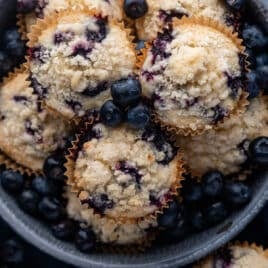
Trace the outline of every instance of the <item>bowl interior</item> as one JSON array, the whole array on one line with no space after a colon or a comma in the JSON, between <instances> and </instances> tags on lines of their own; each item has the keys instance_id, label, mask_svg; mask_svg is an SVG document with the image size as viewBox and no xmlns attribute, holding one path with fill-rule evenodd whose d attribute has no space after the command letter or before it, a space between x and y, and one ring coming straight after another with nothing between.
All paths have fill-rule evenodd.
<instances>
[{"instance_id":1,"label":"bowl interior","mask_svg":"<svg viewBox=\"0 0 268 268\"><path fill-rule=\"evenodd\" d=\"M206 255L224 244L230 240L246 226L260 210L268 198L268 171L260 173L252 184L253 194L253 198L249 204L238 212L233 214L229 217L221 224L215 227L194 235L178 243L164 246L155 246L141 254L131 255L104 253L97 253L86 255L76 250L72 244L59 241L53 237L47 227L38 221L25 214L19 208L14 200L0 188L0 213L7 222L22 236L31 243L47 253L61 260L80 267L131 268L156 267L176 267L188 264Z\"/></svg>"},{"instance_id":2,"label":"bowl interior","mask_svg":"<svg viewBox=\"0 0 268 268\"><path fill-rule=\"evenodd\" d=\"M83 254L77 250L72 244L59 241L52 236L47 226L25 214L17 205L14 199L4 192L0 184L0 213L4 220L9 224L22 236L28 241L45 252L61 260L80 267L126 268L163 267L177 267L188 264L210 253L230 240L246 226L260 210L268 198L268 170L258 175L256 180L252 183L253 198L249 204L244 208L228 217L222 224L210 229L192 236L183 241L171 245L161 246L155 246L141 254L131 255L104 253L96 253L88 255ZM248 0L264 27L268 31L268 0Z\"/></svg>"}]
</instances>

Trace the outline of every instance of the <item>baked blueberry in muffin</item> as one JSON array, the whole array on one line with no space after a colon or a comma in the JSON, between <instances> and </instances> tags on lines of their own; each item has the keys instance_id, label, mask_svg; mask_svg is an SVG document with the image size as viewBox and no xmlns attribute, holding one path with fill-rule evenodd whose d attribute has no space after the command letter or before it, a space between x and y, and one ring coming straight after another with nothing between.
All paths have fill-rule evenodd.
<instances>
[{"instance_id":1,"label":"baked blueberry in muffin","mask_svg":"<svg viewBox=\"0 0 268 268\"><path fill-rule=\"evenodd\" d=\"M125 79L133 75L136 60L134 48L127 31L121 25L111 21L106 17L96 14L92 10L80 9L59 13L56 18L52 16L44 20L39 22L30 35L29 50L29 62L33 80L34 78L40 86L48 90L42 97L46 105L69 119L75 116L83 116L87 110L100 107L106 100L110 98L110 88L112 83L120 79Z\"/></svg>"}]
</instances>

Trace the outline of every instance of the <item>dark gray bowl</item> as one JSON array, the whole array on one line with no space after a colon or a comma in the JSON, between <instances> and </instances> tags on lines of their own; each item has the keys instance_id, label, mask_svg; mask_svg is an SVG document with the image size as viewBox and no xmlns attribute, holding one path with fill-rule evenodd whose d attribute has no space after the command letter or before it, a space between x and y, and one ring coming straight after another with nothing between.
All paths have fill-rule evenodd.
<instances>
[{"instance_id":1,"label":"dark gray bowl","mask_svg":"<svg viewBox=\"0 0 268 268\"><path fill-rule=\"evenodd\" d=\"M0 188L0 215L22 236L28 241L45 252L63 261L80 267L109 268L139 268L152 267L156 268L167 267L179 267L193 262L208 254L228 242L244 228L257 214L268 199L268 170L259 175L253 186L253 199L245 208L227 218L223 223L215 227L193 236L179 243L162 247L154 247L144 253L133 256L128 256L121 254L116 255L107 253L107 254L96 253L87 255L81 253L71 244L59 241L53 237L47 227L38 221L23 213L17 206L14 200ZM268 15L268 0L253 0L249 2L264 26L268 30L267 13Z\"/></svg>"}]
</instances>

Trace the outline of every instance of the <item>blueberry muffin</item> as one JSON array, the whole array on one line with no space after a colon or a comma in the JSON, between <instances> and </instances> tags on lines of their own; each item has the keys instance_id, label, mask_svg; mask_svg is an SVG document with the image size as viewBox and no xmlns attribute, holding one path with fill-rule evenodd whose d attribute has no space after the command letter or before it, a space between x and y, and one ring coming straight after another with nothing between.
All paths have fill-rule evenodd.
<instances>
[{"instance_id":1,"label":"blueberry muffin","mask_svg":"<svg viewBox=\"0 0 268 268\"><path fill-rule=\"evenodd\" d=\"M147 40L151 41L157 37L157 33L162 31L163 28L173 20L173 18L182 18L182 16L203 16L215 19L222 23L233 27L233 22L235 21L234 16L226 7L224 1L220 0L194 0L196 1L188 0L147 0L148 6L148 11L146 15L136 20L135 24L137 31L138 37L143 40Z\"/></svg>"},{"instance_id":2,"label":"blueberry muffin","mask_svg":"<svg viewBox=\"0 0 268 268\"><path fill-rule=\"evenodd\" d=\"M129 36L128 31L123 26L94 13L90 10L77 9L73 11L60 12L56 17L48 17L43 21L39 21L29 36L30 37L29 46L29 63L32 76L39 88L42 88L40 96L44 101L47 106L69 119L75 116L83 116L87 110L100 107L110 96L110 89L111 83L117 80L132 76L135 68L136 62L135 50Z\"/></svg>"},{"instance_id":3,"label":"blueberry muffin","mask_svg":"<svg viewBox=\"0 0 268 268\"><path fill-rule=\"evenodd\" d=\"M143 88L143 94L150 102L154 110L157 121L173 130L186 135L199 133L213 128L231 115L241 110L246 103L246 95L244 86L246 58L244 54L244 49L241 45L241 41L228 29L209 19L203 18L182 18L184 19L174 21L174 27L164 30L164 32L158 34L158 36L140 59L140 77Z\"/></svg>"},{"instance_id":4,"label":"blueberry muffin","mask_svg":"<svg viewBox=\"0 0 268 268\"><path fill-rule=\"evenodd\" d=\"M0 150L20 165L34 171L41 171L43 166L44 161L48 156L50 154L56 150L64 147L67 138L70 131L70 126L61 119L51 115L48 111L43 110L39 102L39 97L30 86L27 80L28 76L28 72L22 69L13 74L10 74L9 78L5 79L0 88Z\"/></svg>"},{"instance_id":5,"label":"blueberry muffin","mask_svg":"<svg viewBox=\"0 0 268 268\"><path fill-rule=\"evenodd\" d=\"M100 214L122 221L146 217L150 217L167 204L173 195L177 195L177 189L180 185L182 170L182 166L178 149L169 140L164 133L152 126L142 130L131 129L124 124L114 128L103 125L101 122L96 122L92 125L88 125L84 133L74 145L72 153L68 158L67 168L68 184L72 186L72 191L77 193L82 204L86 204Z\"/></svg>"},{"instance_id":6,"label":"blueberry muffin","mask_svg":"<svg viewBox=\"0 0 268 268\"><path fill-rule=\"evenodd\" d=\"M213 267L221 268L225 267L232 268L268 268L268 250L264 251L261 247L257 247L255 244L251 245L245 243L242 245L232 245L228 247L223 248L219 250L211 256L208 257L199 264L193 267L198 268L215 268Z\"/></svg>"},{"instance_id":7,"label":"blueberry muffin","mask_svg":"<svg viewBox=\"0 0 268 268\"><path fill-rule=\"evenodd\" d=\"M200 176L211 170L218 170L227 175L241 171L243 169L248 158L248 148L251 141L260 136L264 136L268 137L268 99L263 96L252 100L245 113L231 118L219 127L218 129L209 131L200 136L188 137L179 136L177 139L178 145L180 145L184 152L184 157L190 172L195 175Z\"/></svg>"},{"instance_id":8,"label":"blueberry muffin","mask_svg":"<svg viewBox=\"0 0 268 268\"><path fill-rule=\"evenodd\" d=\"M122 5L121 0L108 0L110 1L104 0L37 0L35 3L35 7L33 11L29 13L24 16L20 16L21 21L20 24L24 24L26 28L27 33L30 33L31 26L35 24L38 18L43 18L54 12L58 12L62 10L65 10L69 8L80 7L84 5L95 9L99 12L104 16L109 16L113 18L118 20L122 20L123 18L121 5Z\"/></svg>"},{"instance_id":9,"label":"blueberry muffin","mask_svg":"<svg viewBox=\"0 0 268 268\"><path fill-rule=\"evenodd\" d=\"M97 239L101 242L105 244L128 245L132 245L134 244L141 245L143 248L150 244L150 240L154 238L153 230L157 225L156 221L152 223L149 223L145 221L141 222L133 222L121 223L115 219L110 219L94 213L93 211L86 206L81 204L77 196L69 191L67 191L65 196L68 201L66 209L69 217L78 221L91 228L96 235Z\"/></svg>"}]
</instances>

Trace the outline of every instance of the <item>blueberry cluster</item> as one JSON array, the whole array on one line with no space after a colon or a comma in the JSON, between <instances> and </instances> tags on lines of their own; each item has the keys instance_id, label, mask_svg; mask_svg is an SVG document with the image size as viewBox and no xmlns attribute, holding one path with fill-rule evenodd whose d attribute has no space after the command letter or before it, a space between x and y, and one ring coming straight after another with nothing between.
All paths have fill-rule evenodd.
<instances>
[{"instance_id":1,"label":"blueberry cluster","mask_svg":"<svg viewBox=\"0 0 268 268\"><path fill-rule=\"evenodd\" d=\"M133 77L129 77L115 82L111 85L111 94L114 100L109 100L104 103L100 110L101 119L103 123L109 126L116 126L125 121L131 126L138 129L145 128L149 124L150 120L150 114L149 110L145 105L141 103L141 94L142 90L139 80Z\"/></svg>"},{"instance_id":2,"label":"blueberry cluster","mask_svg":"<svg viewBox=\"0 0 268 268\"><path fill-rule=\"evenodd\" d=\"M18 172L6 169L3 166L0 173L0 179L2 186L7 192L15 197L21 209L31 216L38 217L48 223L52 233L56 238L67 241L73 240L80 251L84 252L90 252L94 249L96 242L95 236L92 230L88 228L80 228L79 223L67 218L65 209L66 201L62 196L65 183L65 178L64 174L65 170L64 166L65 160L62 153L55 153L46 159L43 170L45 176L35 176L29 177Z\"/></svg>"},{"instance_id":3,"label":"blueberry cluster","mask_svg":"<svg viewBox=\"0 0 268 268\"><path fill-rule=\"evenodd\" d=\"M229 181L218 171L211 171L203 176L201 182L187 175L182 190L182 195L183 201L180 203L172 202L169 207L170 208L165 209L164 214L160 215L158 219L159 226L162 230L159 238L159 242L176 242L181 240L192 233L204 230L223 221L231 212L236 210L250 201L252 194L250 187L245 183L238 181Z\"/></svg>"},{"instance_id":4,"label":"blueberry cluster","mask_svg":"<svg viewBox=\"0 0 268 268\"><path fill-rule=\"evenodd\" d=\"M25 51L25 44L21 39L21 37L16 27L13 27L6 29L1 37L0 42L0 79L13 69L15 67L22 63L24 59Z\"/></svg>"},{"instance_id":5,"label":"blueberry cluster","mask_svg":"<svg viewBox=\"0 0 268 268\"><path fill-rule=\"evenodd\" d=\"M268 47L268 37L260 27L252 22L245 22L242 31L242 36L244 43L246 47L246 53L248 54L248 58L250 65L251 72L248 73L247 78L247 86L249 94L249 98L253 98L257 96L262 90L267 96L268 92L268 53L267 55ZM250 18L248 14L247 18Z\"/></svg>"},{"instance_id":6,"label":"blueberry cluster","mask_svg":"<svg viewBox=\"0 0 268 268\"><path fill-rule=\"evenodd\" d=\"M246 0L225 0L227 5L235 12L239 12L243 15L243 19L247 18L247 21L243 21L241 31L241 36L244 40L244 44L246 47L246 53L247 53L251 71L247 75L247 88L249 95L249 99L256 98L263 89L265 94L268 94L268 56L267 52L268 46L268 37L259 26L249 20L252 16L251 12L246 4Z\"/></svg>"},{"instance_id":7,"label":"blueberry cluster","mask_svg":"<svg viewBox=\"0 0 268 268\"><path fill-rule=\"evenodd\" d=\"M182 239L193 232L200 231L221 222L232 212L247 204L251 200L252 194L250 186L244 182L228 179L220 172L215 170L204 174L199 183L197 178L193 178L188 174L186 174L181 194L182 194L183 201L178 204L174 201L170 205L158 219L159 226L162 230L160 238L160 242L167 241L177 241ZM261 170L268 165L268 137L258 137L250 143L248 151L249 159L250 162L258 166Z\"/></svg>"},{"instance_id":8,"label":"blueberry cluster","mask_svg":"<svg viewBox=\"0 0 268 268\"><path fill-rule=\"evenodd\" d=\"M16 0L10 0L8 1L0 0L0 33L0 81L11 71L17 66L18 66L23 62L25 54L25 43L21 39L21 37L17 29L14 25L16 24Z\"/></svg>"},{"instance_id":9,"label":"blueberry cluster","mask_svg":"<svg viewBox=\"0 0 268 268\"><path fill-rule=\"evenodd\" d=\"M252 70L248 75L248 86L249 98L253 98L257 96L262 89L266 95L268 92L268 56L265 52L268 48L268 36L265 35L259 27L255 25L245 24L242 34L247 48L246 52L249 56L249 58Z\"/></svg>"}]
</instances>

